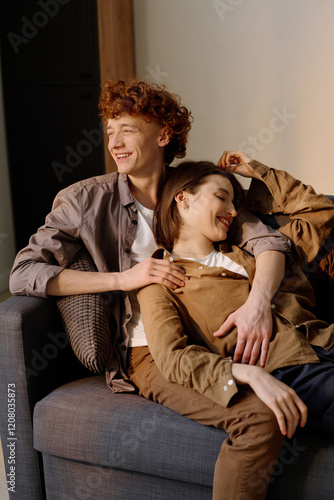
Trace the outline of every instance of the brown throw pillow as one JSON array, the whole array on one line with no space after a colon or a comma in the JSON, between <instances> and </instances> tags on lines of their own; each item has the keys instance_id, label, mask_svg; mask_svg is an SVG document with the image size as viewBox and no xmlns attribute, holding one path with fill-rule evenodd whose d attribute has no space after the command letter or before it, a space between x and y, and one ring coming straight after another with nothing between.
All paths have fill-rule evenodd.
<instances>
[{"instance_id":1,"label":"brown throw pillow","mask_svg":"<svg viewBox=\"0 0 334 500\"><path fill-rule=\"evenodd\" d=\"M58 298L56 302L73 350L79 361L90 370L98 374L104 374L109 359L112 351L111 322L113 319L110 312L110 296L106 293L98 294L87 294L67 296ZM96 267L88 251L85 248L79 251L75 259L69 268L75 270L97 272Z\"/></svg>"}]
</instances>

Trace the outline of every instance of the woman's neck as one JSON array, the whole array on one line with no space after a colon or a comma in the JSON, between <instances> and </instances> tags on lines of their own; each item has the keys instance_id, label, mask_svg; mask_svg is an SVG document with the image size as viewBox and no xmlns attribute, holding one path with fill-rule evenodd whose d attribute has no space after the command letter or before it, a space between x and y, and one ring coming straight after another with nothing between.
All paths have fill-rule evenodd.
<instances>
[{"instance_id":1,"label":"woman's neck","mask_svg":"<svg viewBox=\"0 0 334 500\"><path fill-rule=\"evenodd\" d=\"M173 248L173 255L177 256L181 258L201 258L205 257L211 253L214 249L214 244L206 239L202 240L191 239L184 240L180 238L175 244Z\"/></svg>"}]
</instances>

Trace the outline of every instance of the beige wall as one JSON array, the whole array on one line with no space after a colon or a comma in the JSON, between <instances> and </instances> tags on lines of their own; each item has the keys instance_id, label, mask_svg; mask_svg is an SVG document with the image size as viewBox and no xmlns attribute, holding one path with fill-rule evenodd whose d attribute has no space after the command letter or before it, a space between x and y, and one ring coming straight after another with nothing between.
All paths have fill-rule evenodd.
<instances>
[{"instance_id":1,"label":"beige wall","mask_svg":"<svg viewBox=\"0 0 334 500\"><path fill-rule=\"evenodd\" d=\"M137 61L137 74L159 83L165 83L170 90L181 95L185 104L191 109L195 118L190 137L187 158L192 159L208 159L216 161L224 149L242 148L264 163L287 170L319 191L334 195L334 160L331 153L334 140L334 40L332 25L334 17L334 2L328 0L134 0Z\"/></svg>"},{"instance_id":2,"label":"beige wall","mask_svg":"<svg viewBox=\"0 0 334 500\"><path fill-rule=\"evenodd\" d=\"M12 217L12 212L10 192L9 182L8 167L7 153L4 126L4 113L3 106L2 85L1 72L0 74L0 293L8 289L8 280L9 274L15 255L14 232Z\"/></svg>"}]
</instances>

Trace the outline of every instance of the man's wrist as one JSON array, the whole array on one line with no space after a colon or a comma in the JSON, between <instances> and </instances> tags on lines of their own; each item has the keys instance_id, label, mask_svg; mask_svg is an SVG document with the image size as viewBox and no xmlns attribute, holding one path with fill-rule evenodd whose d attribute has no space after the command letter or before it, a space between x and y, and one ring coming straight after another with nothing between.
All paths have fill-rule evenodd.
<instances>
[{"instance_id":1,"label":"man's wrist","mask_svg":"<svg viewBox=\"0 0 334 500\"><path fill-rule=\"evenodd\" d=\"M254 307L258 308L259 307L263 308L267 307L270 308L273 295L268 289L263 289L256 288L258 289L253 289L251 290L248 298L248 302L254 305Z\"/></svg>"},{"instance_id":2,"label":"man's wrist","mask_svg":"<svg viewBox=\"0 0 334 500\"><path fill-rule=\"evenodd\" d=\"M109 273L110 279L110 289L113 290L124 290L123 285L123 273L121 272L112 272L114 273Z\"/></svg>"}]
</instances>

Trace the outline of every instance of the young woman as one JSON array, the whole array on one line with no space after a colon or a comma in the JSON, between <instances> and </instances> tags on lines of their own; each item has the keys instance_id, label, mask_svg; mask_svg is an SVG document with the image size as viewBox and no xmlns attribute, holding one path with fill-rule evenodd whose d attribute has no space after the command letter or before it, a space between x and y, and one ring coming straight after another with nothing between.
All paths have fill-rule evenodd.
<instances>
[{"instance_id":1,"label":"young woman","mask_svg":"<svg viewBox=\"0 0 334 500\"><path fill-rule=\"evenodd\" d=\"M237 213L236 209L242 199L242 190L234 177L209 162L185 162L177 167L166 183L155 213L154 231L157 244L165 249L163 258L182 266L188 279L183 287L173 290L155 283L139 290L138 299L150 351L145 348L132 348L131 359L133 369L132 378L144 396L148 397L201 422L224 428L231 436L223 445L216 467L213 490L215 499L265 498L265 492L259 494L250 479L259 467L269 471L280 452L280 436L292 436L298 424L305 426L307 418L307 406L312 400L317 379L324 370L317 348L311 346L305 335L320 333L331 347L334 342L334 329L314 317L308 310L312 293L308 282L302 272L296 267L292 276L288 276L272 299L273 331L265 368L232 362L237 339L237 328L232 328L222 339L214 334L229 315L244 304L251 293L255 270L255 260L246 252L228 242L228 231ZM310 416L313 423L321 419L327 430L333 434L333 399L334 363L330 362L330 368L325 374L331 378L331 383L323 387L322 402ZM170 404L169 392L189 389L178 406ZM153 360L167 383L164 392L161 381L156 391L158 373L149 373L148 366ZM290 385L281 382L286 368ZM291 388L295 382L300 396ZM199 411L205 405L205 412Z\"/></svg>"}]
</instances>

